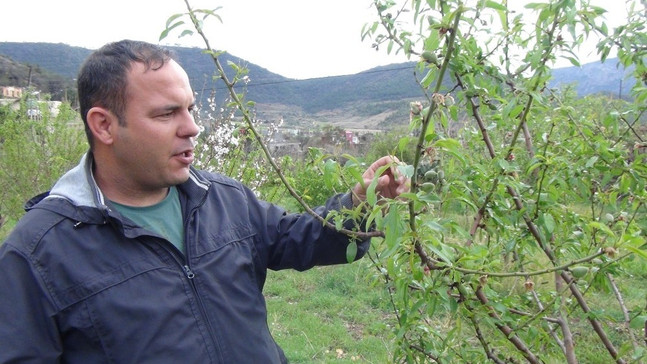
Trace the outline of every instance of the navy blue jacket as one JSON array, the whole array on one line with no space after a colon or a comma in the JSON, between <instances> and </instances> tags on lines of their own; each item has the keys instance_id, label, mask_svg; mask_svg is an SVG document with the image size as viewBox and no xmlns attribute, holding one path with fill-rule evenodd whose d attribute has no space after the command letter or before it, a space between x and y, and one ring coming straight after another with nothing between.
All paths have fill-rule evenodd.
<instances>
[{"instance_id":1,"label":"navy blue jacket","mask_svg":"<svg viewBox=\"0 0 647 364\"><path fill-rule=\"evenodd\" d=\"M288 268L303 270L316 266L346 262L347 237L327 228L308 214L288 214L277 206L258 200L252 191L230 178L191 169L189 181L179 186L185 230L186 257L165 239L132 223L110 207L95 183L91 172L92 158L88 153L78 165L59 180L50 193L37 198L0 249L0 363L277 363L286 362L285 356L273 339L268 328L266 306L262 293L267 271ZM316 212L325 216L328 211L352 205L349 194L334 196ZM357 258L361 257L369 246L365 240L360 246Z\"/></svg>"}]
</instances>

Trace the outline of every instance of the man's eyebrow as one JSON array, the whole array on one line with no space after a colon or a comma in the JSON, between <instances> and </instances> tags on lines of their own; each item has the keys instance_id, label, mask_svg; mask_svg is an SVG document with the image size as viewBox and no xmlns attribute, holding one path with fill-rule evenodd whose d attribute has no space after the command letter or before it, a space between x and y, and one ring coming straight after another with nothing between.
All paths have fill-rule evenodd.
<instances>
[{"instance_id":1,"label":"man's eyebrow","mask_svg":"<svg viewBox=\"0 0 647 364\"><path fill-rule=\"evenodd\" d=\"M180 105L176 104L170 104L162 106L161 106L153 110L155 113L164 112L174 111L180 109L181 107Z\"/></svg>"}]
</instances>

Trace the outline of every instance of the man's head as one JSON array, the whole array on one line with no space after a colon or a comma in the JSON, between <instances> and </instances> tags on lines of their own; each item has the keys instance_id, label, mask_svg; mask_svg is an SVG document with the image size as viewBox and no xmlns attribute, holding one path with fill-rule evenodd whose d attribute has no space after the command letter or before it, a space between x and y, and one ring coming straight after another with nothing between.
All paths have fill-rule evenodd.
<instances>
[{"instance_id":1,"label":"man's head","mask_svg":"<svg viewBox=\"0 0 647 364\"><path fill-rule=\"evenodd\" d=\"M195 99L187 73L166 51L156 46L140 42L124 41L105 46L90 56L82 68L79 78L79 94L81 109L94 158L94 176L99 186L107 197L114 201L135 206L141 206L158 201L166 195L168 187L186 182L190 175L190 167L194 158L195 139L200 130L194 120Z\"/></svg>"},{"instance_id":2,"label":"man's head","mask_svg":"<svg viewBox=\"0 0 647 364\"><path fill-rule=\"evenodd\" d=\"M92 149L93 145L93 137L87 123L87 113L93 106L100 106L112 112L118 119L121 124L125 124L124 113L128 99L127 95L128 73L135 62L143 64L146 69L159 69L175 57L171 51L155 45L139 41L123 40L118 42L110 43L92 53L85 61L80 70L77 80L78 93L80 106L80 113L84 123L87 137Z\"/></svg>"}]
</instances>

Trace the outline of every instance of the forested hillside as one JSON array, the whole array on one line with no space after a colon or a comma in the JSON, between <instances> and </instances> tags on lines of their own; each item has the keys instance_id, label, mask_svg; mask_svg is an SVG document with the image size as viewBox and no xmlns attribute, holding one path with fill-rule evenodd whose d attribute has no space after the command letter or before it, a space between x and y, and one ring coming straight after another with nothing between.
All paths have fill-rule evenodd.
<instances>
[{"instance_id":1,"label":"forested hillside","mask_svg":"<svg viewBox=\"0 0 647 364\"><path fill-rule=\"evenodd\" d=\"M71 99L76 92L76 86L73 80L62 76L60 74L47 70L38 64L24 63L18 62L6 56L0 55L0 86L31 87L35 90L41 91L50 95L55 100Z\"/></svg>"},{"instance_id":2,"label":"forested hillside","mask_svg":"<svg viewBox=\"0 0 647 364\"><path fill-rule=\"evenodd\" d=\"M328 77L303 80L289 79L229 54L223 54L221 63L231 62L248 68L249 82L245 85L248 99L260 104L259 109L271 118L296 110L304 114L314 114L332 110L349 109L366 116L382 113L393 106L391 102L406 100L419 96L419 87L415 81L423 76L414 74L416 62L396 64L374 68L352 75ZM41 78L32 76L32 81L57 98L63 97L61 90L73 84L79 67L92 50L63 44L0 42L0 54L26 65L33 65L39 76L49 71L51 80L40 82ZM617 60L611 58L604 63L585 64L581 68L573 67L554 69L552 85L576 84L578 93L582 95L593 93L606 93L618 95L621 81L626 73L617 66ZM199 101L205 102L206 98L215 92L216 100L220 103L227 94L223 84L212 80L215 68L210 57L197 48L172 47L190 76L194 88L201 96ZM28 67L22 67L20 72L8 76L7 66L0 62L0 83L26 85ZM624 81L622 95L627 95L631 84ZM279 109L273 113L261 105L273 105L273 110Z\"/></svg>"}]
</instances>

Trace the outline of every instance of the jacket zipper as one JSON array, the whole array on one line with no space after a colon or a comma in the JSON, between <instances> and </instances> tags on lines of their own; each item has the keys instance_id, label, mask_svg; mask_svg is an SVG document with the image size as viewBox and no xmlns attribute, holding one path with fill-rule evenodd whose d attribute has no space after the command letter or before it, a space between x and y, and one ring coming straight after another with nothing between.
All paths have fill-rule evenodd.
<instances>
[{"instance_id":1,"label":"jacket zipper","mask_svg":"<svg viewBox=\"0 0 647 364\"><path fill-rule=\"evenodd\" d=\"M202 316L205 323L215 349L218 362L224 362L222 355L223 352L219 341L207 314L207 310L200 294L193 279L197 276L190 266L190 259L188 245L189 240L187 234L189 222L198 209L198 207L202 205L206 199L206 193L199 203L194 206L186 216L183 222L186 255L183 260L179 257L183 256L175 246L169 242L168 243L174 250L170 252L174 258L180 265L192 288Z\"/></svg>"},{"instance_id":2,"label":"jacket zipper","mask_svg":"<svg viewBox=\"0 0 647 364\"><path fill-rule=\"evenodd\" d=\"M196 276L195 275L193 271L192 271L188 265L184 265L183 268L184 271L187 278L191 280L192 279Z\"/></svg>"},{"instance_id":3,"label":"jacket zipper","mask_svg":"<svg viewBox=\"0 0 647 364\"><path fill-rule=\"evenodd\" d=\"M208 317L206 308L203 301L193 280L196 275L189 265L189 261L188 246L186 250L187 251L186 256L174 245L169 241L162 237L155 237L158 239L162 239L161 243L155 239L155 243L159 244L172 258L182 270L185 276L189 281L194 296L198 304L198 308L204 321L213 344L218 358L217 362L224 362L222 355L222 349L216 335L211 323ZM185 231L185 248L188 241L186 232L189 220L194 215L198 208L198 207L202 205L206 199L206 194L201 201L196 205L192 209L187 216L183 223Z\"/></svg>"},{"instance_id":4,"label":"jacket zipper","mask_svg":"<svg viewBox=\"0 0 647 364\"><path fill-rule=\"evenodd\" d=\"M223 351L220 345L220 341L216 338L218 338L207 313L207 310L194 282L193 279L195 275L189 264L190 260L188 245L190 239L187 238L187 234L189 222L195 214L199 206L203 204L206 199L206 193L200 202L201 203L196 204L186 216L186 218L183 222L184 227L185 243L186 257L185 261L186 263L183 267L186 276L189 280L196 298L200 310L210 336L211 336L213 345L219 362L226 362L222 356Z\"/></svg>"},{"instance_id":5,"label":"jacket zipper","mask_svg":"<svg viewBox=\"0 0 647 364\"><path fill-rule=\"evenodd\" d=\"M182 270L185 276L188 280L195 298L198 304L198 308L204 321L210 336L212 338L212 342L215 347L216 353L219 359L218 362L224 362L222 356L222 350L216 336L211 323L206 313L207 311L193 279L194 279L196 275L189 265L188 260L188 256L184 259L178 249L167 240L162 238L163 242L162 243L156 242L161 245L163 249L167 251Z\"/></svg>"}]
</instances>

